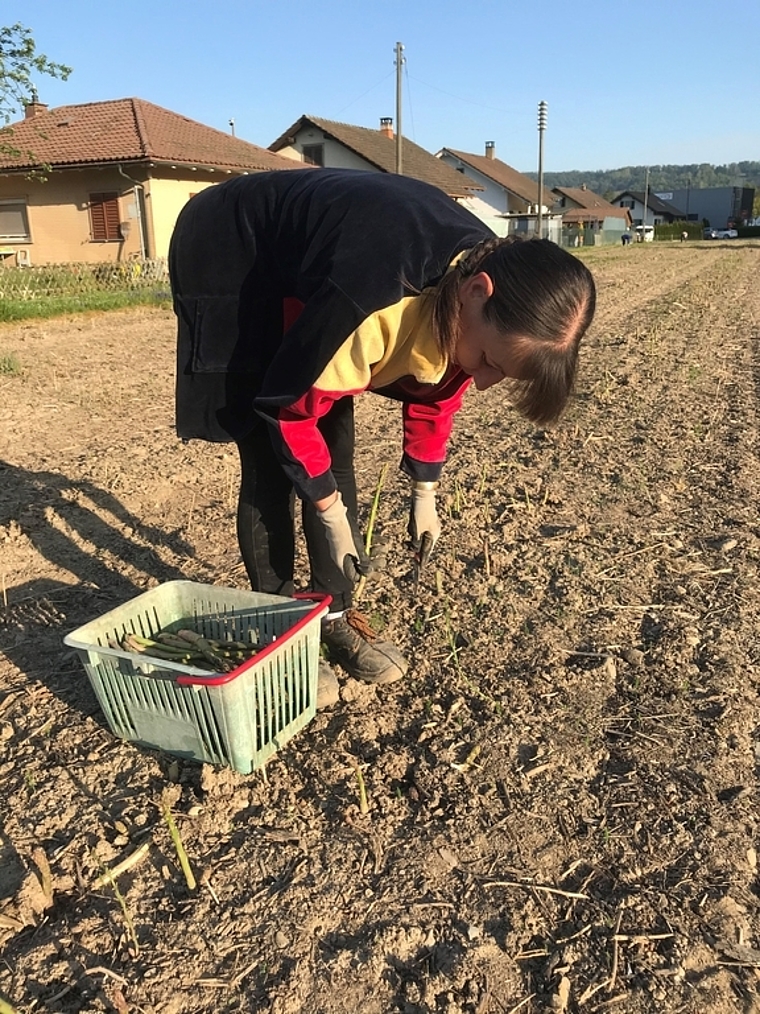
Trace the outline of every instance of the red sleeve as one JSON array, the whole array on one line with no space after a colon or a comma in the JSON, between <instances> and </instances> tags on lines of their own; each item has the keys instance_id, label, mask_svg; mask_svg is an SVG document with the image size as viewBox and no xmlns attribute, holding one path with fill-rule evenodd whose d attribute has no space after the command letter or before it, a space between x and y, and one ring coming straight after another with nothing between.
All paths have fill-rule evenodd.
<instances>
[{"instance_id":1,"label":"red sleeve","mask_svg":"<svg viewBox=\"0 0 760 1014\"><path fill-rule=\"evenodd\" d=\"M331 468L332 464L330 453L318 426L319 419L328 413L337 400L360 392L330 392L312 388L293 404L259 412L270 425L270 435L274 448L283 468L301 497L312 502L329 496L337 487Z\"/></svg>"},{"instance_id":2,"label":"red sleeve","mask_svg":"<svg viewBox=\"0 0 760 1014\"><path fill-rule=\"evenodd\" d=\"M419 481L434 481L439 478L446 456L448 442L452 429L454 416L461 406L464 394L472 378L458 371L446 382L437 388L435 401L406 401L403 406L403 445L404 451L401 468L404 472Z\"/></svg>"}]
</instances>

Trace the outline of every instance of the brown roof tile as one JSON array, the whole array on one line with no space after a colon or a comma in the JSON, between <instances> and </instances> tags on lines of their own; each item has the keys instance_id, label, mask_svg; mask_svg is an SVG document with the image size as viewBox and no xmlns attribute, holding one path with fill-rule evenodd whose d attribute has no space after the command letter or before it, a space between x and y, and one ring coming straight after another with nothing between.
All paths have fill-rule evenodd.
<instances>
[{"instance_id":1,"label":"brown roof tile","mask_svg":"<svg viewBox=\"0 0 760 1014\"><path fill-rule=\"evenodd\" d=\"M571 209L562 213L562 221L566 224L597 221L608 218L620 218L628 223L629 217L625 209L609 209L600 207L592 209L580 209L582 208Z\"/></svg>"},{"instance_id":2,"label":"brown roof tile","mask_svg":"<svg viewBox=\"0 0 760 1014\"><path fill-rule=\"evenodd\" d=\"M564 222L573 222L597 220L601 217L615 217L629 220L629 215L627 210L614 205L595 193L583 187L576 188L554 187L552 192L567 198L580 207L563 210L562 217Z\"/></svg>"},{"instance_id":3,"label":"brown roof tile","mask_svg":"<svg viewBox=\"0 0 760 1014\"><path fill-rule=\"evenodd\" d=\"M380 130L356 126L305 115L292 125L269 146L269 151L277 151L290 144L289 139L303 127L310 124L316 126L328 136L342 144L383 172L396 172L396 140L383 134ZM466 197L483 188L404 136L402 146L402 169L404 175L435 185L454 198Z\"/></svg>"},{"instance_id":4,"label":"brown roof tile","mask_svg":"<svg viewBox=\"0 0 760 1014\"><path fill-rule=\"evenodd\" d=\"M580 207L586 209L615 207L605 200L605 199L584 187L573 188L559 187L554 187L553 192L559 194L568 198Z\"/></svg>"},{"instance_id":5,"label":"brown roof tile","mask_svg":"<svg viewBox=\"0 0 760 1014\"><path fill-rule=\"evenodd\" d=\"M499 159L486 156L473 154L449 148L443 149L521 199L531 204L538 204L538 184Z\"/></svg>"},{"instance_id":6,"label":"brown roof tile","mask_svg":"<svg viewBox=\"0 0 760 1014\"><path fill-rule=\"evenodd\" d=\"M150 161L159 163L190 165L241 172L294 168L293 161L274 154L268 150L192 120L141 99L129 98L58 107L37 113L34 117L11 124L2 141L22 153L17 159L0 151L0 169L27 170L45 163L57 168L109 163Z\"/></svg>"}]
</instances>

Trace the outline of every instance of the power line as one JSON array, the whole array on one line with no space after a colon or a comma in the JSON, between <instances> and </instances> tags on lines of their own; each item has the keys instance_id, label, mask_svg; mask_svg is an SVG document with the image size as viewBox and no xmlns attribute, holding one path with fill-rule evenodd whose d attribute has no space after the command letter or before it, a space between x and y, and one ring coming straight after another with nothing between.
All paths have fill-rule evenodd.
<instances>
[{"instance_id":1,"label":"power line","mask_svg":"<svg viewBox=\"0 0 760 1014\"><path fill-rule=\"evenodd\" d=\"M408 67L406 60L404 60L407 85L407 94L408 102L412 124L412 138L416 141L416 128L414 122L414 118L411 100L411 91L410 91Z\"/></svg>"},{"instance_id":2,"label":"power line","mask_svg":"<svg viewBox=\"0 0 760 1014\"><path fill-rule=\"evenodd\" d=\"M363 93L353 99L346 105L339 110L335 115L339 115L356 102L360 100L387 80L396 72L392 71L375 84L373 85Z\"/></svg>"},{"instance_id":3,"label":"power line","mask_svg":"<svg viewBox=\"0 0 760 1014\"><path fill-rule=\"evenodd\" d=\"M483 103L464 98L442 89L414 77L413 79L429 88L462 102L501 113L508 114L510 110L498 107L494 107ZM513 107L513 111L517 107Z\"/></svg>"}]
</instances>

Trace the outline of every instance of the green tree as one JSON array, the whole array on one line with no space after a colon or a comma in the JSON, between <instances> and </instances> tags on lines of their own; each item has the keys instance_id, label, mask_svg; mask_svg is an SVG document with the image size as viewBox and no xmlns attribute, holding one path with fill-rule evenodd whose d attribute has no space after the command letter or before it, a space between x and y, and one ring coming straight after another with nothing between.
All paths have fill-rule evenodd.
<instances>
[{"instance_id":1,"label":"green tree","mask_svg":"<svg viewBox=\"0 0 760 1014\"><path fill-rule=\"evenodd\" d=\"M69 67L51 61L44 55L37 52L31 30L17 23L9 27L0 27L0 124L8 124L16 111L21 109L35 93L32 75L46 75L65 80L72 71ZM0 125L0 152L7 155L19 155L10 142L13 129Z\"/></svg>"},{"instance_id":2,"label":"green tree","mask_svg":"<svg viewBox=\"0 0 760 1014\"><path fill-rule=\"evenodd\" d=\"M557 186L579 187L585 184L591 191L609 198L626 190L643 191L648 172L650 191L654 193L689 188L694 189L729 186L748 186L760 191L760 161L744 161L714 166L706 163L678 165L631 166L608 170L573 170L562 172L545 172L544 183L550 189ZM535 179L536 173L528 172L524 174Z\"/></svg>"}]
</instances>

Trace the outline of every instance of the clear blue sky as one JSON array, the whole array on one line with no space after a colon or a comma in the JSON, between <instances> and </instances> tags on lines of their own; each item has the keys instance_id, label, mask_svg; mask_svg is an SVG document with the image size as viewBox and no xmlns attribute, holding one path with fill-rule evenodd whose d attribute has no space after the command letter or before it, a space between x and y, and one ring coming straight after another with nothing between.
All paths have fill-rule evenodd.
<instances>
[{"instance_id":1,"label":"clear blue sky","mask_svg":"<svg viewBox=\"0 0 760 1014\"><path fill-rule=\"evenodd\" d=\"M37 83L40 100L54 106L136 96L226 132L233 118L237 136L266 148L303 113L372 128L396 111L395 43L405 45L402 84L403 133L433 153L445 146L482 154L486 140L495 142L497 156L523 172L537 169L537 107L540 99L549 103L543 167L548 171L608 169L631 165L703 162L717 164L760 158L760 3L756 0L546 0L541 4L500 0L284 0L133 0L121 5L109 0L2 0L0 24L22 23L32 31L39 52L74 69L66 83L42 76Z\"/></svg>"}]
</instances>

